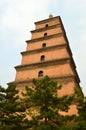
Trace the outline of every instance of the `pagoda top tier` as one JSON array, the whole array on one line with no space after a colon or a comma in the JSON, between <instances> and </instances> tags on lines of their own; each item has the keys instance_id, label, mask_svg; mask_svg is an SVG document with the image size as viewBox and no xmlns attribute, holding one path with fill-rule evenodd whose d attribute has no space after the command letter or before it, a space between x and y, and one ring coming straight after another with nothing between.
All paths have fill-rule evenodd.
<instances>
[{"instance_id":1,"label":"pagoda top tier","mask_svg":"<svg viewBox=\"0 0 86 130\"><path fill-rule=\"evenodd\" d=\"M52 21L58 18L59 19L61 19L60 16L55 16L54 18L52 14L50 14L48 19L46 19L35 22L35 24L39 24L48 22L48 21L52 20Z\"/></svg>"}]
</instances>

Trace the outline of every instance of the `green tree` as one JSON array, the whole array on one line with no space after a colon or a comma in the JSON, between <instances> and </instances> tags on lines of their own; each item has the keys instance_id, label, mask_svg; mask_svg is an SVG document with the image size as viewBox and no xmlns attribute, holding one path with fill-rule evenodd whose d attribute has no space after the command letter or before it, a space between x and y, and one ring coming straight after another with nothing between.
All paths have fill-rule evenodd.
<instances>
[{"instance_id":1,"label":"green tree","mask_svg":"<svg viewBox=\"0 0 86 130\"><path fill-rule=\"evenodd\" d=\"M28 128L32 130L52 130L50 129L56 130L60 129L62 130L61 127L64 123L63 119L64 117L60 115L60 112L63 111L68 112L69 106L70 105L72 100L73 100L73 96L67 96L67 95L60 97L58 95L58 90L62 89L61 88L61 85L57 85L57 82L52 80L52 79L47 76L46 76L40 80L33 79L33 85L30 87L26 87L26 93L23 93L24 98L24 102L26 103L27 114L30 116L29 120L29 124Z\"/></svg>"},{"instance_id":2,"label":"green tree","mask_svg":"<svg viewBox=\"0 0 86 130\"><path fill-rule=\"evenodd\" d=\"M77 104L78 114L78 115L75 119L75 124L73 128L73 130L86 130L86 97L84 97L81 91L79 90L81 89L76 89L75 92L75 99Z\"/></svg>"},{"instance_id":3,"label":"green tree","mask_svg":"<svg viewBox=\"0 0 86 130\"><path fill-rule=\"evenodd\" d=\"M16 90L16 86L14 84L10 84L6 89L0 86L0 130L16 130L14 129L18 130L20 129L22 130L23 128L23 124L24 118L25 116L23 112L24 110L24 108L21 102L20 101L18 94L18 90Z\"/></svg>"}]
</instances>

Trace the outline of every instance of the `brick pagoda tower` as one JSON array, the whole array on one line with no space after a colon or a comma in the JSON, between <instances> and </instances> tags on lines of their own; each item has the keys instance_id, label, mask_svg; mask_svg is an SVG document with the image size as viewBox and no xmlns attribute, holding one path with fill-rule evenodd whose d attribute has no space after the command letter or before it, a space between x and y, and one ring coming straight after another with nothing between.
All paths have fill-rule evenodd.
<instances>
[{"instance_id":1,"label":"brick pagoda tower","mask_svg":"<svg viewBox=\"0 0 86 130\"><path fill-rule=\"evenodd\" d=\"M80 87L79 84L80 80L76 70L76 68L72 55L69 45L69 43L64 29L60 16L54 17L51 15L50 14L49 18L41 21L35 22L35 26L36 26L35 30L31 31L32 36L31 39L26 41L27 45L26 51L21 53L22 55L22 60L21 65L15 67L16 71L16 77L14 82L17 84L17 88L18 88L20 92L24 90L25 87L24 86L30 85L33 78L37 79L42 78L42 77L47 75L58 82L58 83L62 85L62 89L59 91L59 95L70 94L72 94L74 91L74 87ZM70 110L70 113L73 113L74 110L76 114L75 107L75 106L72 106L72 110Z\"/></svg>"}]
</instances>

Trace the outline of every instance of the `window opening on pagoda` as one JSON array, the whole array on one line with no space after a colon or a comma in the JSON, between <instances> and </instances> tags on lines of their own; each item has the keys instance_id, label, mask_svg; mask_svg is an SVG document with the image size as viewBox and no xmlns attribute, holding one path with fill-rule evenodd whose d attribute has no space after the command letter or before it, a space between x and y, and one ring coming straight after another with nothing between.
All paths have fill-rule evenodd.
<instances>
[{"instance_id":1,"label":"window opening on pagoda","mask_svg":"<svg viewBox=\"0 0 86 130\"><path fill-rule=\"evenodd\" d=\"M41 61L44 61L45 60L45 56L43 54L40 58Z\"/></svg>"},{"instance_id":2,"label":"window opening on pagoda","mask_svg":"<svg viewBox=\"0 0 86 130\"><path fill-rule=\"evenodd\" d=\"M38 76L38 77L42 77L43 75L43 71L39 71Z\"/></svg>"},{"instance_id":3,"label":"window opening on pagoda","mask_svg":"<svg viewBox=\"0 0 86 130\"><path fill-rule=\"evenodd\" d=\"M48 36L47 35L47 33L44 33L44 37Z\"/></svg>"},{"instance_id":4,"label":"window opening on pagoda","mask_svg":"<svg viewBox=\"0 0 86 130\"><path fill-rule=\"evenodd\" d=\"M46 43L43 43L42 46L42 48L45 48L46 47Z\"/></svg>"},{"instance_id":5,"label":"window opening on pagoda","mask_svg":"<svg viewBox=\"0 0 86 130\"><path fill-rule=\"evenodd\" d=\"M48 24L46 24L45 27L48 27Z\"/></svg>"}]
</instances>

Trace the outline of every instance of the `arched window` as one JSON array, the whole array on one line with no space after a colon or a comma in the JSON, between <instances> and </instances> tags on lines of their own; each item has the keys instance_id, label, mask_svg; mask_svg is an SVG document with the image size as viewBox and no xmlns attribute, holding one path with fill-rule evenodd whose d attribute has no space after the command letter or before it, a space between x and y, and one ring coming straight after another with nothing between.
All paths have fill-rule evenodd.
<instances>
[{"instance_id":1,"label":"arched window","mask_svg":"<svg viewBox=\"0 0 86 130\"><path fill-rule=\"evenodd\" d=\"M43 75L43 71L39 71L38 73L38 77L42 77Z\"/></svg>"},{"instance_id":2,"label":"arched window","mask_svg":"<svg viewBox=\"0 0 86 130\"><path fill-rule=\"evenodd\" d=\"M46 24L45 27L48 27L48 24Z\"/></svg>"},{"instance_id":3,"label":"arched window","mask_svg":"<svg viewBox=\"0 0 86 130\"><path fill-rule=\"evenodd\" d=\"M44 33L44 37L47 36L47 33Z\"/></svg>"},{"instance_id":4,"label":"arched window","mask_svg":"<svg viewBox=\"0 0 86 130\"><path fill-rule=\"evenodd\" d=\"M44 61L45 60L45 56L43 54L40 58L41 61Z\"/></svg>"},{"instance_id":5,"label":"arched window","mask_svg":"<svg viewBox=\"0 0 86 130\"><path fill-rule=\"evenodd\" d=\"M42 46L42 48L45 48L46 47L46 43L43 43Z\"/></svg>"}]
</instances>

